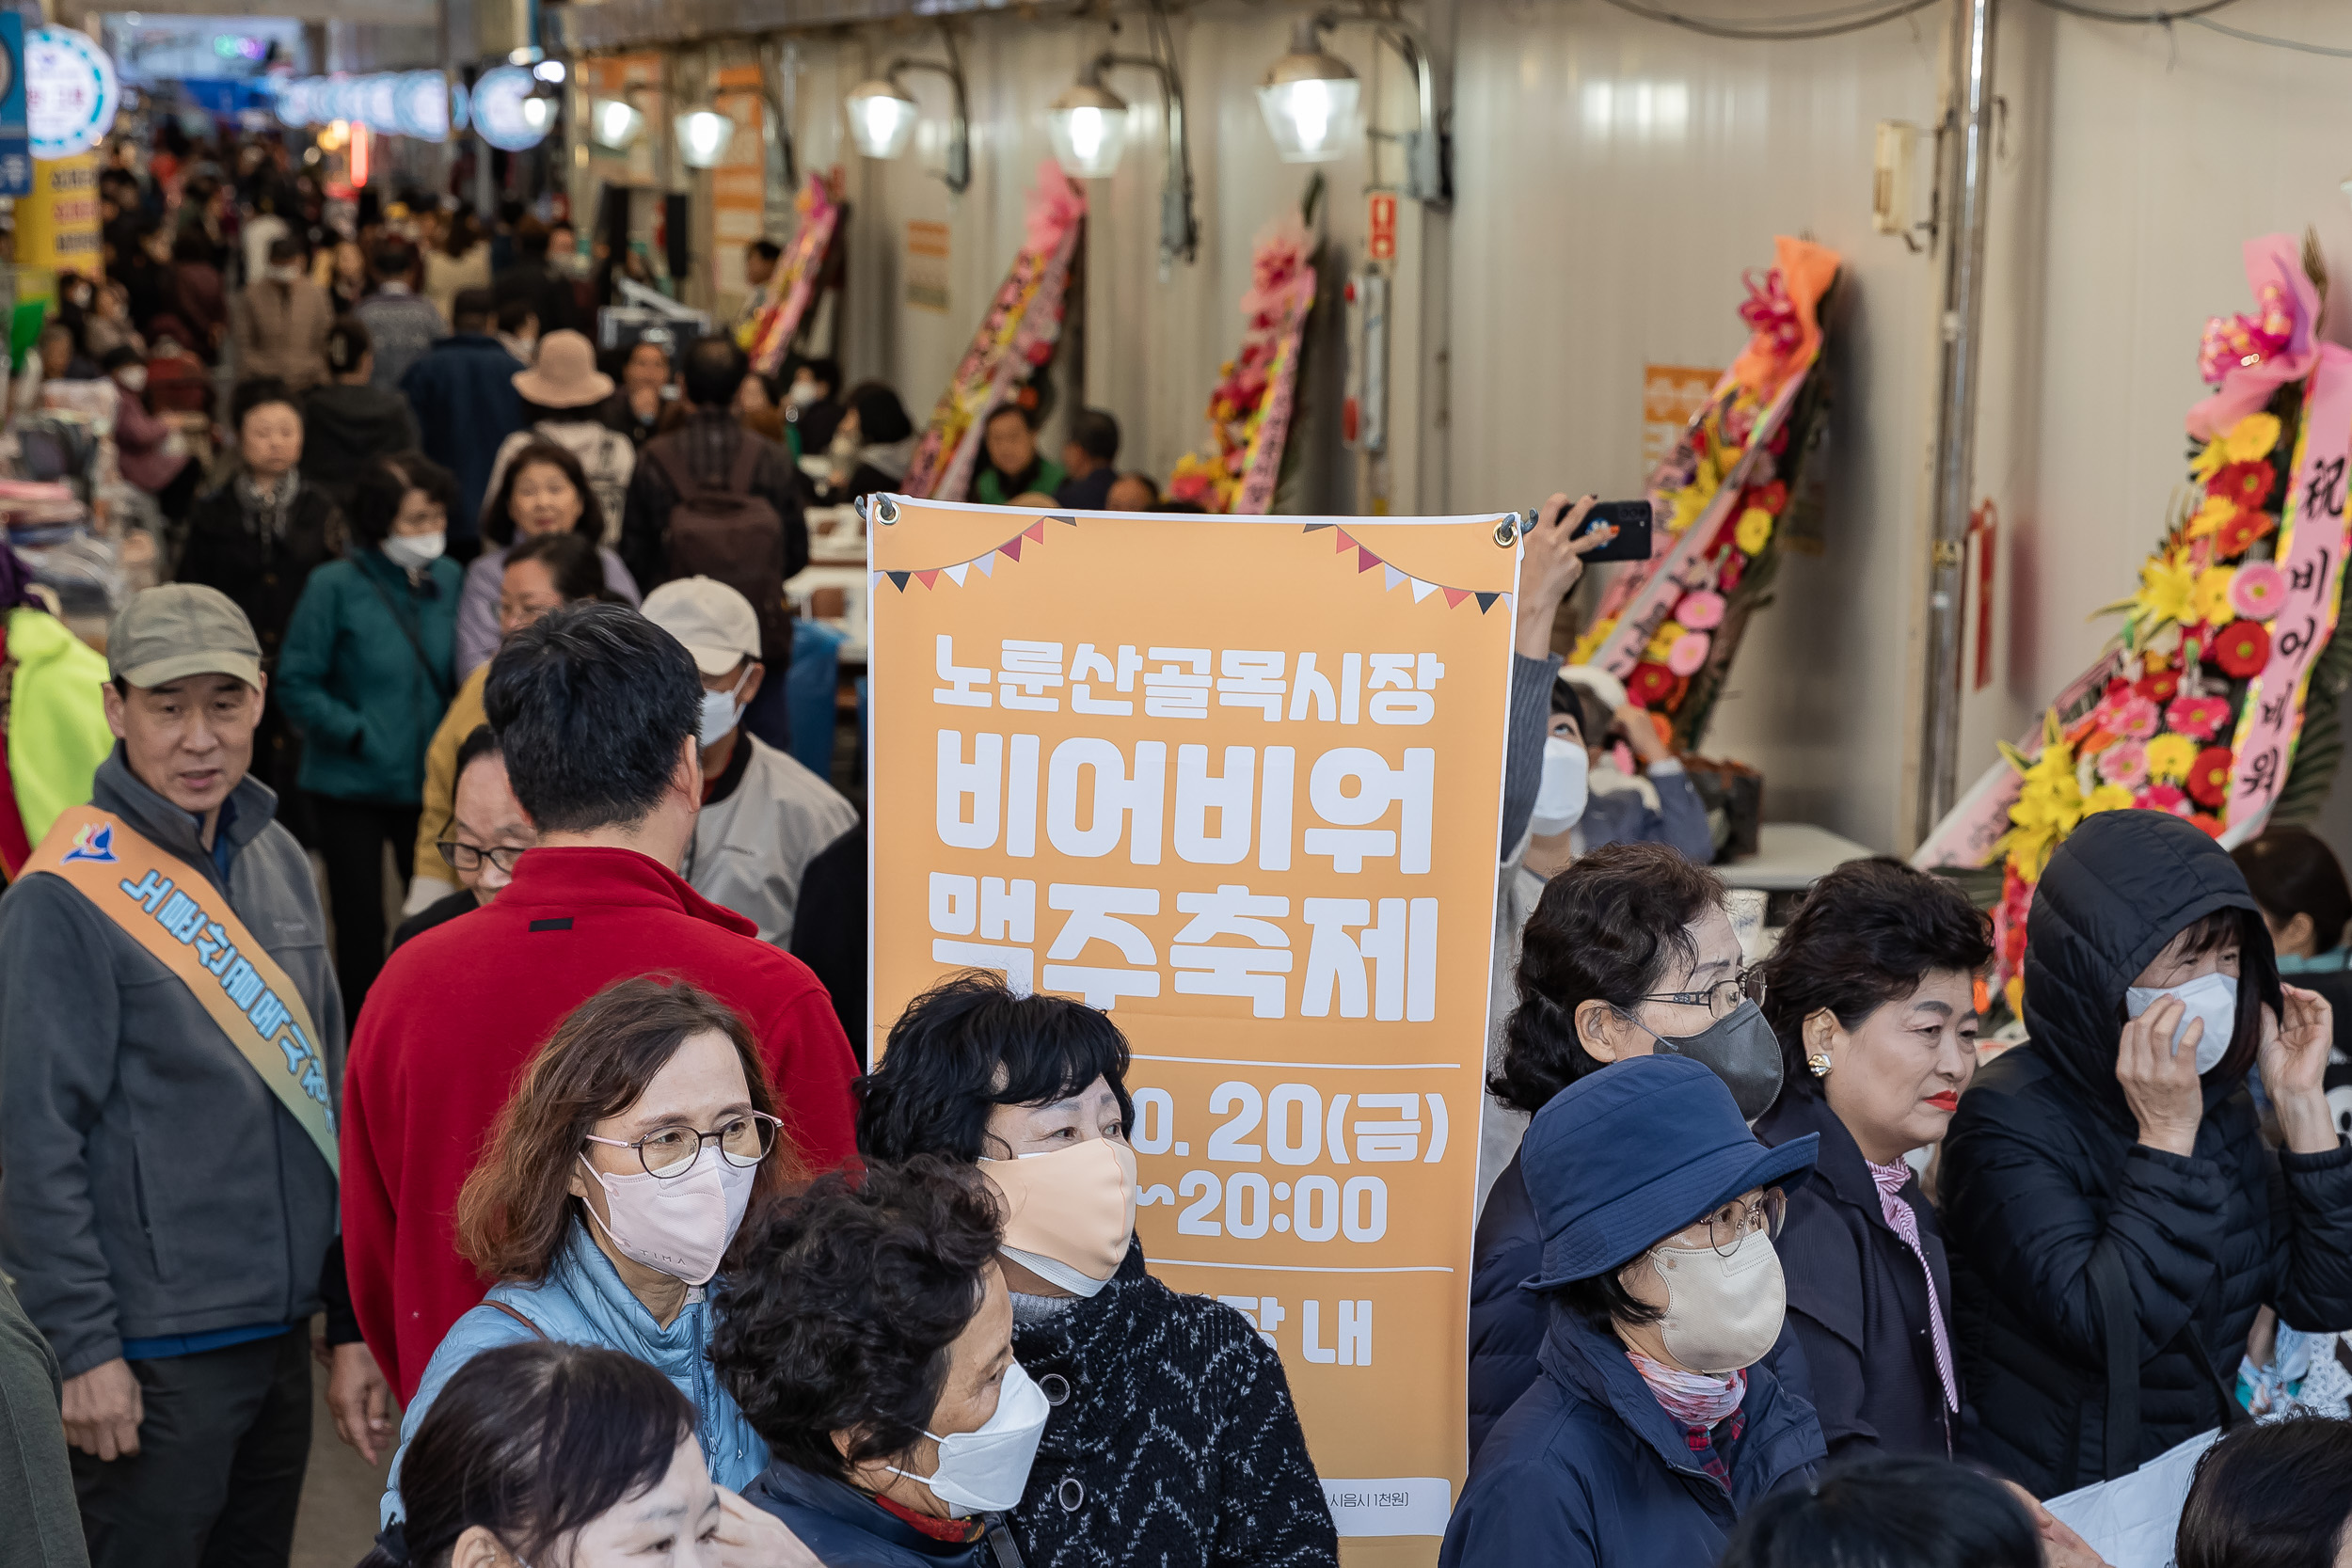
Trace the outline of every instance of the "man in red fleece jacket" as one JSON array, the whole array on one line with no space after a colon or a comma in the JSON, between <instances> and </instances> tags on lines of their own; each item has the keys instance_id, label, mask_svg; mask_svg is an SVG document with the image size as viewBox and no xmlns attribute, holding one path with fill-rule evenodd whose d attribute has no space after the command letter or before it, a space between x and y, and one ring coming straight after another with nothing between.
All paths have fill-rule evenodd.
<instances>
[{"instance_id":1,"label":"man in red fleece jacket","mask_svg":"<svg viewBox=\"0 0 2352 1568\"><path fill-rule=\"evenodd\" d=\"M674 871L691 838L702 784L697 750L704 693L691 655L669 635L626 606L592 604L559 610L511 638L495 661L485 693L485 713L501 740L514 794L542 833L496 901L403 944L373 986L349 1052L342 1139L344 1251L354 1306L368 1348L405 1403L447 1329L483 1297L486 1285L454 1248L457 1195L522 1069L570 1010L609 984L645 973L678 974L717 994L747 1019L775 1086L792 1152L811 1175L843 1164L855 1151L850 1085L859 1069L825 990L802 962L756 939L755 924L701 897ZM341 1346L336 1379L347 1390L369 1372Z\"/></svg>"}]
</instances>

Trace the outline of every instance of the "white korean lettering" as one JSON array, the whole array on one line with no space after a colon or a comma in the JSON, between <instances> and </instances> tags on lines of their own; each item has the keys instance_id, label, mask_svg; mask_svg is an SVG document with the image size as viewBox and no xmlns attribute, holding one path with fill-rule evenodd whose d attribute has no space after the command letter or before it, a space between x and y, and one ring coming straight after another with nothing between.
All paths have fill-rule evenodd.
<instances>
[{"instance_id":1,"label":"white korean lettering","mask_svg":"<svg viewBox=\"0 0 2352 1568\"><path fill-rule=\"evenodd\" d=\"M936 639L935 670L938 679L948 684L946 688L935 689L932 695L935 703L970 707L986 708L992 706L993 699L983 688L992 679L992 672L984 666L960 667L955 664L951 635L940 632Z\"/></svg>"},{"instance_id":2,"label":"white korean lettering","mask_svg":"<svg viewBox=\"0 0 2352 1568\"><path fill-rule=\"evenodd\" d=\"M1269 722L1281 719L1286 655L1276 651L1224 650L1219 657L1218 705L1258 708Z\"/></svg>"},{"instance_id":3,"label":"white korean lettering","mask_svg":"<svg viewBox=\"0 0 2352 1568\"><path fill-rule=\"evenodd\" d=\"M1248 857L1249 844L1251 800L1255 784L1255 749L1245 747L1225 747L1221 777L1208 774L1208 747L1185 744L1178 748L1173 846L1178 858L1198 864L1234 864ZM1209 813L1217 813L1218 828L1214 835L1206 830Z\"/></svg>"},{"instance_id":4,"label":"white korean lettering","mask_svg":"<svg viewBox=\"0 0 2352 1568\"><path fill-rule=\"evenodd\" d=\"M1104 1011L1113 1010L1121 996L1151 998L1160 995L1161 982L1154 947L1146 933L1122 916L1158 915L1160 904L1159 889L1054 883L1048 886L1048 907L1070 914L1045 956L1044 983L1046 990L1079 993L1089 1006ZM1090 942L1107 942L1132 967L1077 964Z\"/></svg>"},{"instance_id":5,"label":"white korean lettering","mask_svg":"<svg viewBox=\"0 0 2352 1568\"><path fill-rule=\"evenodd\" d=\"M1158 670L1146 670L1142 675L1145 715L1155 718L1205 720L1211 678L1211 652L1203 648L1154 647L1147 651L1150 659L1164 661Z\"/></svg>"},{"instance_id":6,"label":"white korean lettering","mask_svg":"<svg viewBox=\"0 0 2352 1568\"><path fill-rule=\"evenodd\" d=\"M1376 751L1346 746L1324 752L1310 772L1309 800L1318 816L1336 827L1307 829L1303 839L1308 854L1331 856L1335 870L1344 874L1360 873L1365 858L1396 856L1403 873L1417 875L1429 873L1435 790L1435 749L1407 748L1402 768L1391 769ZM1401 840L1397 831L1371 827L1401 804ZM1358 785L1351 795L1343 787L1351 780Z\"/></svg>"},{"instance_id":7,"label":"white korean lettering","mask_svg":"<svg viewBox=\"0 0 2352 1568\"><path fill-rule=\"evenodd\" d=\"M938 773L935 825L942 843L955 848L986 849L993 847L998 836L1002 789L1003 736L984 733L974 736L972 763L963 762L963 733L943 729L937 736ZM963 802L971 801L968 817Z\"/></svg>"},{"instance_id":8,"label":"white korean lettering","mask_svg":"<svg viewBox=\"0 0 2352 1568\"><path fill-rule=\"evenodd\" d=\"M929 922L933 932L952 936L969 936L977 930L978 912L978 885L976 878L933 871L929 878Z\"/></svg>"},{"instance_id":9,"label":"white korean lettering","mask_svg":"<svg viewBox=\"0 0 2352 1568\"><path fill-rule=\"evenodd\" d=\"M1121 645L1116 649L1116 663L1100 653L1092 643L1079 643L1071 666L1072 709L1075 713L1118 716L1132 715L1132 701L1093 697L1091 684L1094 678L1112 682L1115 690L1133 691L1135 679L1142 665L1142 657L1133 645Z\"/></svg>"},{"instance_id":10,"label":"white korean lettering","mask_svg":"<svg viewBox=\"0 0 2352 1568\"><path fill-rule=\"evenodd\" d=\"M1147 741L1136 744L1133 776L1128 774L1122 753L1112 741L1078 736L1057 745L1048 766L1046 814L1047 836L1056 851L1079 858L1101 858L1112 852L1125 831L1132 864L1160 864L1166 753L1166 742ZM1092 810L1088 827L1078 827L1079 777L1083 769L1093 773Z\"/></svg>"},{"instance_id":11,"label":"white korean lettering","mask_svg":"<svg viewBox=\"0 0 2352 1568\"><path fill-rule=\"evenodd\" d=\"M1059 711L1059 700L1044 694L1063 685L1061 642L1006 639L1001 641L999 701L1004 708L1048 712Z\"/></svg>"},{"instance_id":12,"label":"white korean lettering","mask_svg":"<svg viewBox=\"0 0 2352 1568\"><path fill-rule=\"evenodd\" d=\"M1182 892L1175 898L1178 911L1193 917L1174 937L1169 952L1176 974L1173 989L1180 994L1248 998L1255 1018L1286 1017L1286 980L1295 964L1287 932L1271 921L1289 915L1290 900L1282 895L1252 895L1246 885L1221 885L1213 893ZM1210 946L1220 938L1232 938L1254 943L1255 947Z\"/></svg>"}]
</instances>

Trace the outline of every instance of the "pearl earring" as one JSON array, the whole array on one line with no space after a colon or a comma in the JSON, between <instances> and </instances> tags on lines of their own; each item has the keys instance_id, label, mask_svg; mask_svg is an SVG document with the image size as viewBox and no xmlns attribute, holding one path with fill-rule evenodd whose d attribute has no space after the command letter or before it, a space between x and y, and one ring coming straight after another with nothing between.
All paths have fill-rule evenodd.
<instances>
[{"instance_id":1,"label":"pearl earring","mask_svg":"<svg viewBox=\"0 0 2352 1568\"><path fill-rule=\"evenodd\" d=\"M1833 1065L1831 1057L1825 1053L1816 1053L1807 1057L1807 1066L1812 1073L1818 1078L1824 1078L1830 1074Z\"/></svg>"}]
</instances>

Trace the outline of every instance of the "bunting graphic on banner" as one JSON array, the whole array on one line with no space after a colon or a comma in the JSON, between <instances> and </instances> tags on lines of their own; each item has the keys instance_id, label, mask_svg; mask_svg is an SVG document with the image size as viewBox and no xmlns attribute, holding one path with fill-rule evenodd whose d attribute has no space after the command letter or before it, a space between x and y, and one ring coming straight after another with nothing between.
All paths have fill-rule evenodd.
<instances>
[{"instance_id":1,"label":"bunting graphic on banner","mask_svg":"<svg viewBox=\"0 0 2352 1568\"><path fill-rule=\"evenodd\" d=\"M945 578L953 587L963 587L972 570L991 577L1000 558L1020 564L1025 547L1045 544L1048 522L1077 528L1082 516L1101 517L1104 515L1047 513L978 556L946 565L923 568L871 570L868 584L877 589L885 581L903 594L911 582L929 590ZM1377 567L1383 572L1383 593L1409 585L1414 605L1439 595L1449 610L1474 600L1482 616L1499 603L1508 607L1515 603L1513 594L1456 587L1424 579L1382 558L1337 523L1325 522L1303 525L1304 533L1329 531L1335 535L1335 555L1352 558L1353 575L1360 577Z\"/></svg>"}]
</instances>

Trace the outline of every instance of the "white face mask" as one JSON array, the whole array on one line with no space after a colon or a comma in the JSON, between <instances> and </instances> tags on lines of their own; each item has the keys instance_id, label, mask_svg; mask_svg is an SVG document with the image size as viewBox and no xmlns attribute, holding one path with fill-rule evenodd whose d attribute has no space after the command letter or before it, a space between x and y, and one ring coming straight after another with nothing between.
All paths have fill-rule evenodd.
<instances>
[{"instance_id":1,"label":"white face mask","mask_svg":"<svg viewBox=\"0 0 2352 1568\"><path fill-rule=\"evenodd\" d=\"M820 401L821 392L818 384L805 381L795 381L788 389L787 400L794 408L804 408Z\"/></svg>"},{"instance_id":2,"label":"white face mask","mask_svg":"<svg viewBox=\"0 0 2352 1568\"><path fill-rule=\"evenodd\" d=\"M1748 1232L1728 1257L1710 1246L1696 1248L1656 1247L1649 1255L1669 1297L1660 1327L1664 1348L1682 1368L1719 1376L1754 1365L1769 1352L1779 1336L1786 1311L1785 1279L1772 1238L1759 1229Z\"/></svg>"},{"instance_id":3,"label":"white face mask","mask_svg":"<svg viewBox=\"0 0 2352 1568\"><path fill-rule=\"evenodd\" d=\"M2216 973L2205 974L2175 987L2162 989L2137 987L2127 988L2126 1006L2128 1016L2137 1020L2166 996L2177 998L2185 1006L2171 1043L2175 1050L2192 1020L2202 1020L2204 1027L2194 1054L2199 1074L2212 1070L2228 1052L2233 1037L2237 1019L2237 978Z\"/></svg>"},{"instance_id":4,"label":"white face mask","mask_svg":"<svg viewBox=\"0 0 2352 1568\"><path fill-rule=\"evenodd\" d=\"M1009 1511L1020 1502L1052 1405L1017 1361L1008 1366L995 1414L978 1430L942 1437L925 1431L939 1446L936 1469L928 1479L888 1465L892 1473L927 1484L948 1507L953 1517Z\"/></svg>"},{"instance_id":5,"label":"white face mask","mask_svg":"<svg viewBox=\"0 0 2352 1568\"><path fill-rule=\"evenodd\" d=\"M1537 836L1554 836L1575 826L1580 821L1587 801L1589 752L1579 741L1560 736L1549 736L1545 741L1541 783L1531 819L1531 832Z\"/></svg>"},{"instance_id":6,"label":"white face mask","mask_svg":"<svg viewBox=\"0 0 2352 1568\"><path fill-rule=\"evenodd\" d=\"M736 697L751 674L747 670L733 689L723 691L704 691L701 700L701 713L698 744L704 751L712 748L737 727L743 707Z\"/></svg>"},{"instance_id":7,"label":"white face mask","mask_svg":"<svg viewBox=\"0 0 2352 1568\"><path fill-rule=\"evenodd\" d=\"M387 536L381 547L384 555L395 564L410 570L420 569L443 556L446 546L446 531L437 531L429 534Z\"/></svg>"},{"instance_id":8,"label":"white face mask","mask_svg":"<svg viewBox=\"0 0 2352 1568\"><path fill-rule=\"evenodd\" d=\"M148 371L146 365L125 365L115 372L115 379L119 386L130 391L138 392L144 389L148 381Z\"/></svg>"},{"instance_id":9,"label":"white face mask","mask_svg":"<svg viewBox=\"0 0 2352 1568\"><path fill-rule=\"evenodd\" d=\"M620 1253L647 1267L699 1287L713 1277L742 1220L758 1166L739 1166L713 1148L705 1148L686 1175L665 1179L644 1171L621 1176L599 1171L580 1157L605 1193L611 1221L597 1221L592 1205L588 1212Z\"/></svg>"},{"instance_id":10,"label":"white face mask","mask_svg":"<svg viewBox=\"0 0 2352 1568\"><path fill-rule=\"evenodd\" d=\"M272 281L290 284L301 277L299 267L289 264L271 264L264 268L265 277Z\"/></svg>"}]
</instances>

